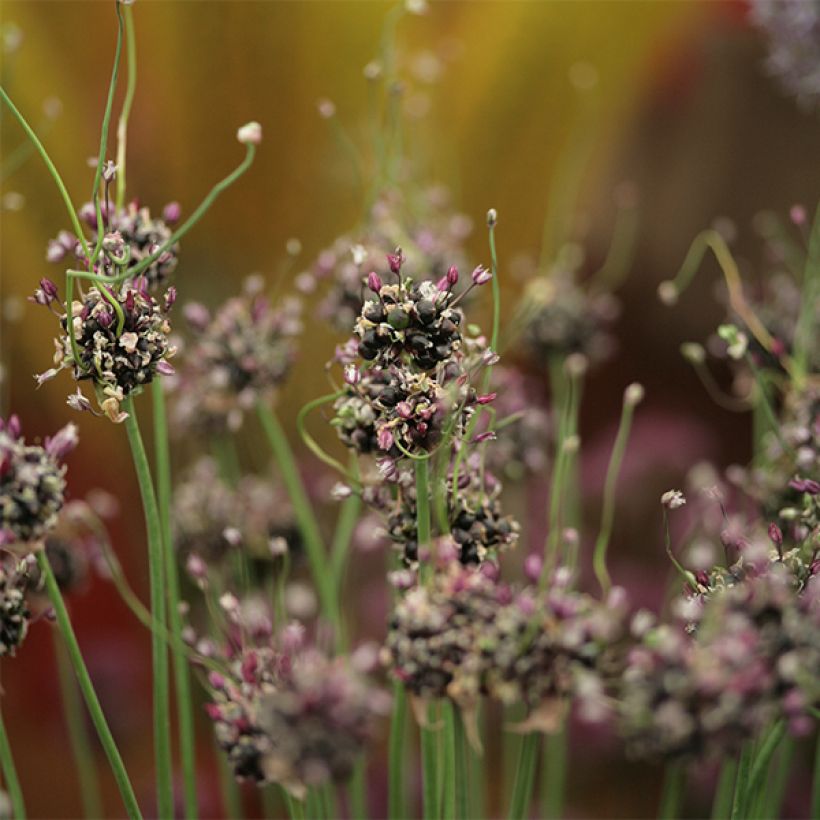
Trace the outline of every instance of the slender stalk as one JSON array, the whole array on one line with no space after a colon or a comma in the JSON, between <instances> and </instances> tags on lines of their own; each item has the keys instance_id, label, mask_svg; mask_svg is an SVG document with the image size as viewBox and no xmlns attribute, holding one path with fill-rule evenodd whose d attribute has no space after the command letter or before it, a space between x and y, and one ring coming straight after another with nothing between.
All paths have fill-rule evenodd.
<instances>
[{"instance_id":1,"label":"slender stalk","mask_svg":"<svg viewBox=\"0 0 820 820\"><path fill-rule=\"evenodd\" d=\"M141 494L147 532L151 609L153 620L163 628L167 628L165 578L162 525L150 469L138 423L133 399L129 396L122 405L127 415L125 423ZM158 633L152 632L154 743L158 813L160 817L173 817L173 794L169 696L168 651L164 640Z\"/></svg>"},{"instance_id":2,"label":"slender stalk","mask_svg":"<svg viewBox=\"0 0 820 820\"><path fill-rule=\"evenodd\" d=\"M116 209L121 210L124 205L126 189L126 168L127 128L135 94L137 75L136 44L132 8L128 4L124 9L124 24L126 39L127 80L126 93L124 98L117 129L117 151L116 160L117 168L116 191Z\"/></svg>"},{"instance_id":3,"label":"slender stalk","mask_svg":"<svg viewBox=\"0 0 820 820\"><path fill-rule=\"evenodd\" d=\"M241 791L228 762L221 750L216 748L221 794L226 817L232 820L240 820L244 816L242 804Z\"/></svg>"},{"instance_id":4,"label":"slender stalk","mask_svg":"<svg viewBox=\"0 0 820 820\"><path fill-rule=\"evenodd\" d=\"M329 624L336 626L337 605L332 576L327 571L327 554L315 515L301 479L295 459L284 431L275 413L268 406L259 402L257 406L258 415L275 457L290 498L305 547L314 582L318 591L322 611Z\"/></svg>"},{"instance_id":5,"label":"slender stalk","mask_svg":"<svg viewBox=\"0 0 820 820\"><path fill-rule=\"evenodd\" d=\"M601 524L593 555L593 567L604 594L608 593L611 582L606 562L606 553L610 538L614 521L617 482L621 465L628 441L634 409L641 397L642 391L637 385L630 385L625 392L620 423L607 471L605 482Z\"/></svg>"},{"instance_id":6,"label":"slender stalk","mask_svg":"<svg viewBox=\"0 0 820 820\"><path fill-rule=\"evenodd\" d=\"M442 804L440 815L444 820L456 820L456 799L455 790L456 768L456 746L455 713L458 709L451 701L445 701L443 705L443 728L442 747L443 756L442 765Z\"/></svg>"},{"instance_id":7,"label":"slender stalk","mask_svg":"<svg viewBox=\"0 0 820 820\"><path fill-rule=\"evenodd\" d=\"M786 789L788 785L794 756L796 749L795 741L791 736L787 736L782 742L771 773L762 794L761 816L767 818L779 818Z\"/></svg>"},{"instance_id":8,"label":"slender stalk","mask_svg":"<svg viewBox=\"0 0 820 820\"><path fill-rule=\"evenodd\" d=\"M770 730L759 746L752 765L743 806L745 816L753 815L758 816L764 783L768 778L769 767L773 756L785 734L786 728L785 722L780 720Z\"/></svg>"},{"instance_id":9,"label":"slender stalk","mask_svg":"<svg viewBox=\"0 0 820 820\"><path fill-rule=\"evenodd\" d=\"M62 636L56 630L52 630L54 647L65 720L76 768L84 815L87 819L103 817L103 809L96 763L85 722L85 714L83 706L72 671L71 664Z\"/></svg>"},{"instance_id":10,"label":"slender stalk","mask_svg":"<svg viewBox=\"0 0 820 820\"><path fill-rule=\"evenodd\" d=\"M551 819L562 817L565 797L567 765L568 727L566 724L561 732L545 737L543 745L543 774L541 783L543 791L541 798L541 806L542 817Z\"/></svg>"},{"instance_id":11,"label":"slender stalk","mask_svg":"<svg viewBox=\"0 0 820 820\"><path fill-rule=\"evenodd\" d=\"M730 815L731 820L741 820L746 818L745 809L745 801L752 764L753 752L752 744L748 743L742 750L738 764Z\"/></svg>"},{"instance_id":12,"label":"slender stalk","mask_svg":"<svg viewBox=\"0 0 820 820\"><path fill-rule=\"evenodd\" d=\"M819 735L815 753L813 777L811 801L811 817L820 817L820 737Z\"/></svg>"},{"instance_id":13,"label":"slender stalk","mask_svg":"<svg viewBox=\"0 0 820 820\"><path fill-rule=\"evenodd\" d=\"M191 689L190 671L186 654L178 648L183 645L182 639L183 623L180 608L180 583L171 527L171 470L165 397L161 381L155 381L152 387L157 498L161 524L164 549L168 604L168 628L172 638L173 671L176 700L179 742L186 818L194 820L198 815L194 718Z\"/></svg>"},{"instance_id":14,"label":"slender stalk","mask_svg":"<svg viewBox=\"0 0 820 820\"><path fill-rule=\"evenodd\" d=\"M468 753L463 718L457 706L452 706L453 717L455 765L454 764L455 819L464 820L471 816L468 790L469 786Z\"/></svg>"},{"instance_id":15,"label":"slender stalk","mask_svg":"<svg viewBox=\"0 0 820 820\"><path fill-rule=\"evenodd\" d=\"M388 817L392 820L408 820L410 814L407 808L405 774L407 711L407 697L404 687L398 680L393 683L393 710L391 718L388 752Z\"/></svg>"},{"instance_id":16,"label":"slender stalk","mask_svg":"<svg viewBox=\"0 0 820 820\"><path fill-rule=\"evenodd\" d=\"M89 267L93 268L101 250L105 232L103 216L101 208L99 192L107 148L108 136L115 92L118 78L120 58L122 49L123 33L124 24L119 0L117 0L115 6L118 26L114 60L100 135L100 144L92 191L92 201L95 209L97 221L97 238L94 250L91 257Z\"/></svg>"},{"instance_id":17,"label":"slender stalk","mask_svg":"<svg viewBox=\"0 0 820 820\"><path fill-rule=\"evenodd\" d=\"M660 820L674 820L679 817L685 782L685 770L683 764L678 761L667 765L662 789L658 816Z\"/></svg>"},{"instance_id":18,"label":"slender stalk","mask_svg":"<svg viewBox=\"0 0 820 820\"><path fill-rule=\"evenodd\" d=\"M2 770L5 789L8 793L12 806L13 817L17 820L25 820L26 814L24 799L6 730L2 715L0 713L0 766Z\"/></svg>"},{"instance_id":19,"label":"slender stalk","mask_svg":"<svg viewBox=\"0 0 820 820\"><path fill-rule=\"evenodd\" d=\"M432 728L426 728L422 727L420 731L421 739L422 773L423 811L424 820L433 820L439 816L438 808L439 803L438 753L437 732ZM427 721L430 727L436 725L434 704L430 703L427 709Z\"/></svg>"},{"instance_id":20,"label":"slender stalk","mask_svg":"<svg viewBox=\"0 0 820 820\"><path fill-rule=\"evenodd\" d=\"M37 553L38 565L43 576L47 593L53 606L57 623L64 640L79 685L91 717L111 766L129 818L142 818L135 796L122 760L101 708L86 667L60 591L44 550Z\"/></svg>"},{"instance_id":21,"label":"slender stalk","mask_svg":"<svg viewBox=\"0 0 820 820\"><path fill-rule=\"evenodd\" d=\"M367 808L367 763L366 759L363 755L357 762L352 775L349 787L349 791L350 813L353 820L366 820L368 815Z\"/></svg>"},{"instance_id":22,"label":"slender stalk","mask_svg":"<svg viewBox=\"0 0 820 820\"><path fill-rule=\"evenodd\" d=\"M732 759L727 759L722 764L720 773L713 800L711 816L712 820L723 820L730 815L733 797L734 785L736 778L738 765L736 760Z\"/></svg>"},{"instance_id":23,"label":"slender stalk","mask_svg":"<svg viewBox=\"0 0 820 820\"><path fill-rule=\"evenodd\" d=\"M509 820L522 820L526 817L531 803L538 749L540 744L540 735L536 733L529 733L522 740L509 812Z\"/></svg>"}]
</instances>

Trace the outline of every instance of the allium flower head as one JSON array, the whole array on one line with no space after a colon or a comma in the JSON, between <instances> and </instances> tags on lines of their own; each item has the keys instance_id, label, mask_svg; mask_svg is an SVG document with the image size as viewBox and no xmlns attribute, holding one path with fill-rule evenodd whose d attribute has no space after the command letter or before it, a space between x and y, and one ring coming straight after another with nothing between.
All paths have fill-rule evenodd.
<instances>
[{"instance_id":1,"label":"allium flower head","mask_svg":"<svg viewBox=\"0 0 820 820\"><path fill-rule=\"evenodd\" d=\"M71 321L79 359L75 360L75 354L68 331L68 317L62 316L63 335L56 342L55 363L58 367L37 379L41 382L56 375L59 369L70 368L77 381L91 380L102 411L114 422L122 421L125 416L120 410L120 402L152 382L157 373L174 372L167 360L175 351L168 339L170 328L165 312L146 290L126 284L116 290L107 287L104 291L92 286L81 301L72 304Z\"/></svg>"},{"instance_id":2,"label":"allium flower head","mask_svg":"<svg viewBox=\"0 0 820 820\"><path fill-rule=\"evenodd\" d=\"M608 359L614 343L607 330L620 309L614 297L605 293L594 295L590 294L575 283L572 274L555 270L548 278L538 277L531 280L523 299L524 340L532 355L539 362L543 362L554 356L564 357L572 353L582 353L593 363Z\"/></svg>"},{"instance_id":3,"label":"allium flower head","mask_svg":"<svg viewBox=\"0 0 820 820\"><path fill-rule=\"evenodd\" d=\"M212 672L209 677L210 702L206 708L213 723L218 744L225 752L237 778L251 780L260 785L277 782L301 800L308 788L348 779L360 754L373 735L376 720L386 714L390 706L390 696L369 684L346 657L331 659L316 649L305 645L304 630L297 624L288 625L277 637L254 630L250 610L246 603L239 603L238 625L247 637L244 643L225 657L225 671L220 674Z\"/></svg>"},{"instance_id":4,"label":"allium flower head","mask_svg":"<svg viewBox=\"0 0 820 820\"><path fill-rule=\"evenodd\" d=\"M400 600L393 615L383 656L395 675L415 697L426 699L449 697L470 713L479 697L486 694L504 703L525 702L530 712L526 727L530 730L554 731L573 696L594 696L599 705L603 701L605 657L607 650L622 638L624 607L620 603L607 610L588 597L556 585L544 592L535 587L518 588L498 583L486 574L451 562L446 570L438 572L430 585L414 587Z\"/></svg>"},{"instance_id":5,"label":"allium flower head","mask_svg":"<svg viewBox=\"0 0 820 820\"><path fill-rule=\"evenodd\" d=\"M731 754L782 716L794 733L803 734L811 729L810 710L820 702L820 610L817 584L812 582L799 595L787 572L777 563L767 571L726 588L709 598L702 608L680 607L690 631L676 625L658 626L645 631L638 645L631 651L624 674L620 705L622 730L631 754L642 757L694 757ZM691 615L698 613L692 630Z\"/></svg>"},{"instance_id":6,"label":"allium flower head","mask_svg":"<svg viewBox=\"0 0 820 820\"><path fill-rule=\"evenodd\" d=\"M28 560L5 557L0 565L0 657L14 656L18 647L23 643L28 631L30 616L26 595L31 585L30 569L32 563Z\"/></svg>"},{"instance_id":7,"label":"allium flower head","mask_svg":"<svg viewBox=\"0 0 820 820\"><path fill-rule=\"evenodd\" d=\"M0 545L26 545L32 547L43 539L56 522L58 514L64 503L65 479L65 466L59 462L66 452L62 446L58 453L50 452L47 447L26 444L20 434L19 423L13 415L6 423L0 418ZM72 432L68 437L77 439Z\"/></svg>"},{"instance_id":8,"label":"allium flower head","mask_svg":"<svg viewBox=\"0 0 820 820\"><path fill-rule=\"evenodd\" d=\"M296 355L294 337L301 332L301 306L299 300L289 299L276 308L260 290L262 284L257 276L246 280L243 293L226 301L213 315L200 304L186 305L185 314L194 335L194 342L186 349L178 387L174 413L176 422L185 429L193 425L203 431L234 430L241 425L244 413L261 397L266 396L280 386L289 372Z\"/></svg>"}]
</instances>

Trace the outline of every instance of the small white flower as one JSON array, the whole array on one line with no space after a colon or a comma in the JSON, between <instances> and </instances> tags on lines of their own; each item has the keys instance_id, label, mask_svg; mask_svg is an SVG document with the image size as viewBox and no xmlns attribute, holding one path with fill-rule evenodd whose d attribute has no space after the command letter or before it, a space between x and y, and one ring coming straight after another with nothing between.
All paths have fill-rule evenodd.
<instances>
[{"instance_id":1,"label":"small white flower","mask_svg":"<svg viewBox=\"0 0 820 820\"><path fill-rule=\"evenodd\" d=\"M257 122L253 121L246 124L239 128L237 132L237 138L239 142L246 145L250 144L257 145L261 143L262 139L262 126Z\"/></svg>"},{"instance_id":2,"label":"small white flower","mask_svg":"<svg viewBox=\"0 0 820 820\"><path fill-rule=\"evenodd\" d=\"M678 490L671 490L664 493L661 497L661 502L663 506L670 510L677 509L685 505L686 501L684 494Z\"/></svg>"},{"instance_id":3,"label":"small white flower","mask_svg":"<svg viewBox=\"0 0 820 820\"><path fill-rule=\"evenodd\" d=\"M133 332L126 332L128 333L123 333L118 342L119 346L126 350L126 352L131 353L135 352L139 339L138 335Z\"/></svg>"},{"instance_id":4,"label":"small white flower","mask_svg":"<svg viewBox=\"0 0 820 820\"><path fill-rule=\"evenodd\" d=\"M367 252L364 246L360 244L355 244L350 249L354 264L357 266L361 266L367 258Z\"/></svg>"}]
</instances>

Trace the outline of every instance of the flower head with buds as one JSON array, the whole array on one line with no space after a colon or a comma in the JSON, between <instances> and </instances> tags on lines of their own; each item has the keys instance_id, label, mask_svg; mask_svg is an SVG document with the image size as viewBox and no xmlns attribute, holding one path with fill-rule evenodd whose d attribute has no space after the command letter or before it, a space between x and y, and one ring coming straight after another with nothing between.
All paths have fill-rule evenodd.
<instances>
[{"instance_id":1,"label":"flower head with buds","mask_svg":"<svg viewBox=\"0 0 820 820\"><path fill-rule=\"evenodd\" d=\"M68 316L61 317L64 334L56 343L55 363L58 367L37 378L39 383L56 375L59 369L70 368L76 380L89 380L93 383L101 409L114 422L122 421L126 415L120 411L120 402L154 380L157 373L173 373L173 367L165 360L176 352L167 339L170 328L165 312L145 289L126 284L118 289L91 287L82 301L73 302L70 329ZM80 406L80 402L69 400L71 406Z\"/></svg>"}]
</instances>

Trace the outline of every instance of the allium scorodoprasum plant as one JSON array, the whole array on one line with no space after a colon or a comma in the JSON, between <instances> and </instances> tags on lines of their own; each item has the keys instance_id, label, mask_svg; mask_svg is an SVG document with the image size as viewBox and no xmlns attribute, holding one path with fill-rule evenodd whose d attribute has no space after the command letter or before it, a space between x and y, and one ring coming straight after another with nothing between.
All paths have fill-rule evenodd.
<instances>
[{"instance_id":1,"label":"allium scorodoprasum plant","mask_svg":"<svg viewBox=\"0 0 820 820\"><path fill-rule=\"evenodd\" d=\"M4 88L0 96L55 180L69 220L44 232L45 263L63 267L65 276L39 276L30 299L57 319L52 366L36 377L37 397L48 398L63 369L77 382L66 404L88 425L114 423L128 435L145 519L144 535L134 519L135 501L95 491L74 498L64 462L80 438L73 422L51 437L24 439L16 416L0 422L0 657L17 664L38 629L52 628L71 754L86 816L211 816L214 786L208 753L217 757L224 816L433 818L565 816L572 814L570 784L598 782L570 753L609 745L636 763L662 818L678 817L712 800L712 817L775 817L783 813L790 762L802 781L820 710L820 227L796 206L787 221L755 221L765 247L754 282L735 259L728 234L710 229L698 236L678 275L658 288L664 304L681 303L708 249L723 269L725 317L708 341L683 344L682 353L721 407L754 414L753 459L725 470L700 462L660 499L646 501L663 527L658 538L644 528L640 539L667 561L671 580L658 585L659 612L611 559L625 486L641 503L648 494L624 463L643 386L625 386L611 447L587 446L580 400L601 372L613 379L620 305L614 296L630 266L637 226L637 198L629 183L618 187L612 244L601 260L581 228L579 169L589 161L590 122L579 112L579 134L554 181L537 262L498 260L496 210L488 211L489 268L470 257L474 205L461 214L448 190L426 178L415 129L418 83L445 71L446 52L409 59L397 49L396 29L405 14L425 12L426 3L410 0L389 9L378 56L365 67L373 117L363 146L347 134L333 102L318 105L348 163L353 199L342 230L307 248L307 268L292 269L302 243L291 238L276 281L232 267L214 275L245 278L221 304L184 284L191 232L218 196L250 167L263 133L256 122L238 129L246 158L194 208L173 202L153 214L126 182L128 122L136 91L135 8L116 1L117 43L89 202L77 209L45 148ZM110 583L151 638L153 783L135 793L86 668L64 598L87 593L95 576ZM772 35L768 68L802 101L816 96L806 75L817 16L757 1L754 19ZM143 605L126 572L107 526L119 507L122 527L145 541L150 604ZM323 348L330 391L288 414L308 374L299 361L321 345L316 320L343 337ZM6 728L0 721L0 766L12 816L25 817L25 802ZM114 774L123 804L106 808L82 700ZM570 79L584 111L597 83L592 66L580 65ZM113 146L109 142L122 56L127 80ZM137 418L150 394L151 448L147 453ZM521 294L510 317L501 318L502 285ZM819 773L812 784L811 812L820 815ZM732 382L727 393L708 356ZM128 708L114 692L105 709ZM212 276L200 260L196 282Z\"/></svg>"}]
</instances>

